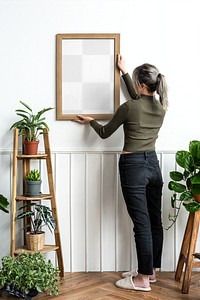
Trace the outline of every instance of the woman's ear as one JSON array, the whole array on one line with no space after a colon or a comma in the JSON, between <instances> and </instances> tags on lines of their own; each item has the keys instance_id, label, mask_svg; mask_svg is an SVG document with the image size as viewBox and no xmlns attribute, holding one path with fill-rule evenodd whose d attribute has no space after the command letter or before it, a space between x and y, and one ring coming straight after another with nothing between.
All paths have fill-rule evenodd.
<instances>
[{"instance_id":1,"label":"woman's ear","mask_svg":"<svg viewBox=\"0 0 200 300\"><path fill-rule=\"evenodd\" d=\"M142 90L143 89L147 88L146 84L142 83L141 86Z\"/></svg>"},{"instance_id":2,"label":"woman's ear","mask_svg":"<svg viewBox=\"0 0 200 300\"><path fill-rule=\"evenodd\" d=\"M142 83L141 86L142 93L143 92L148 92L148 88L146 84Z\"/></svg>"}]
</instances>

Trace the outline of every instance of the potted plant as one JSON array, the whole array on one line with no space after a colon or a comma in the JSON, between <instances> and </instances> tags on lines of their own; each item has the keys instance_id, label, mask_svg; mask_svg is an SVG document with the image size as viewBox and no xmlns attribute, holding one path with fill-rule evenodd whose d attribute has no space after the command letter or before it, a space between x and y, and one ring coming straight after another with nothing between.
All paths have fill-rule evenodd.
<instances>
[{"instance_id":1,"label":"potted plant","mask_svg":"<svg viewBox=\"0 0 200 300\"><path fill-rule=\"evenodd\" d=\"M177 209L177 213L173 216L169 213L169 219L172 223L170 227L175 223L179 214L182 204L188 212L195 212L200 210L200 205L199 201L200 197L200 141L194 140L189 142L189 151L182 150L176 151L176 162L183 170L182 172L174 170L170 172L170 178L173 179L169 182L168 187L173 193L171 200L171 204L172 208Z\"/></svg>"},{"instance_id":2,"label":"potted plant","mask_svg":"<svg viewBox=\"0 0 200 300\"><path fill-rule=\"evenodd\" d=\"M30 197L39 196L41 193L41 183L42 183L39 170L35 169L34 169L30 171L25 178L25 195L30 196Z\"/></svg>"},{"instance_id":3,"label":"potted plant","mask_svg":"<svg viewBox=\"0 0 200 300\"><path fill-rule=\"evenodd\" d=\"M36 296L38 292L46 292L51 295L58 295L59 291L58 284L60 270L56 267L54 267L50 260L46 261L44 256L40 252L34 253L28 253L24 250L22 253L14 257L10 256L4 256L2 259L2 267L0 270L0 286L2 286L2 291L5 291L9 294L25 299L31 299L31 297Z\"/></svg>"},{"instance_id":4,"label":"potted plant","mask_svg":"<svg viewBox=\"0 0 200 300\"><path fill-rule=\"evenodd\" d=\"M31 250L36 251L42 250L44 248L45 232L41 230L45 226L47 226L50 231L54 230L56 226L55 220L52 214L52 212L50 208L44 205L39 204L35 203L29 203L19 208L19 211L23 211L17 215L16 219L23 219L27 221L26 223L28 223L21 229L26 229L30 230L26 232L26 243L27 249Z\"/></svg>"},{"instance_id":5,"label":"potted plant","mask_svg":"<svg viewBox=\"0 0 200 300\"><path fill-rule=\"evenodd\" d=\"M10 213L9 212L7 209L7 208L9 204L9 202L8 202L6 197L4 197L1 193L0 196L0 210L6 213Z\"/></svg>"},{"instance_id":6,"label":"potted plant","mask_svg":"<svg viewBox=\"0 0 200 300\"><path fill-rule=\"evenodd\" d=\"M42 115L46 112L53 109L52 107L42 109L35 114L33 112L29 105L21 101L20 102L24 107L24 109L19 109L15 110L17 115L21 117L21 119L13 124L9 129L18 128L20 136L21 134L24 138L24 154L37 154L37 149L39 141L38 139L39 135L44 133L44 128L49 129L47 123L46 125L45 119ZM36 150L33 152L27 152L27 147L29 147L30 143L36 145Z\"/></svg>"}]
</instances>

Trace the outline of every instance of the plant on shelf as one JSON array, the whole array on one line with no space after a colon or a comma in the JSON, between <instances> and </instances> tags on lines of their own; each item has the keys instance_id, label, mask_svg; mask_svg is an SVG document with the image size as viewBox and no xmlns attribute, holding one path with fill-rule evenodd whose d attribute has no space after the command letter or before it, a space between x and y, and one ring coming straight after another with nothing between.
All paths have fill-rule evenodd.
<instances>
[{"instance_id":1,"label":"plant on shelf","mask_svg":"<svg viewBox=\"0 0 200 300\"><path fill-rule=\"evenodd\" d=\"M45 121L45 117L43 117L43 114L48 111L53 109L55 109L50 107L42 109L35 114L34 115L33 111L30 106L25 103L22 101L19 102L24 106L24 109L19 109L15 110L17 115L22 118L21 119L13 124L9 129L18 128L19 132L19 135L23 135L25 144L26 146L26 142L37 142L38 144L38 139L39 135L44 134L44 131L45 127L48 131L50 129ZM32 154L34 153L29 153Z\"/></svg>"},{"instance_id":2,"label":"plant on shelf","mask_svg":"<svg viewBox=\"0 0 200 300\"><path fill-rule=\"evenodd\" d=\"M21 101L19 101L26 109L27 110L21 109L19 109L15 110L17 115L23 118L12 125L10 129L17 128L19 129L19 134L24 136L27 141L33 141L37 140L40 134L43 134L43 129L45 128L49 129L47 124L44 122L45 118L46 117L41 117L44 113L48 111L54 109L50 107L49 108L45 108L39 111L35 114L34 114L32 109L25 103Z\"/></svg>"},{"instance_id":3,"label":"plant on shelf","mask_svg":"<svg viewBox=\"0 0 200 300\"><path fill-rule=\"evenodd\" d=\"M34 181L39 181L40 179L40 174L39 170L35 169L32 169L34 170L31 170L25 178L27 179L25 180Z\"/></svg>"},{"instance_id":4,"label":"plant on shelf","mask_svg":"<svg viewBox=\"0 0 200 300\"><path fill-rule=\"evenodd\" d=\"M14 257L10 256L4 256L2 259L2 267L0 270L0 285L2 288L1 290L6 292L9 294L25 299L31 299L31 297L36 296L38 292L46 292L52 295L58 295L59 291L58 282L60 278L59 275L60 272L58 268L53 266L52 262L50 260L46 261L45 257L39 252L35 253L27 253L26 251L22 251L22 253Z\"/></svg>"},{"instance_id":5,"label":"plant on shelf","mask_svg":"<svg viewBox=\"0 0 200 300\"><path fill-rule=\"evenodd\" d=\"M20 209L18 210L23 211L17 215L16 219L21 220L19 219L23 219L27 221L26 224L23 229L29 230L26 234L27 249L34 250L42 250L44 246L44 244L45 232L43 231L42 230L44 226L47 226L51 233L56 227L56 223L51 210L50 208L44 205L39 204L35 203L29 203L19 208ZM43 239L40 243L39 239L41 238ZM38 239L36 241L31 239L36 239L34 238Z\"/></svg>"},{"instance_id":6,"label":"plant on shelf","mask_svg":"<svg viewBox=\"0 0 200 300\"><path fill-rule=\"evenodd\" d=\"M35 169L34 169L30 171L25 178L25 195L33 197L35 196L39 196L41 193L41 183L42 183L39 170Z\"/></svg>"},{"instance_id":7,"label":"plant on shelf","mask_svg":"<svg viewBox=\"0 0 200 300\"><path fill-rule=\"evenodd\" d=\"M9 212L7 208L9 204L9 202L8 202L6 197L1 194L0 195L0 210L6 213L10 213Z\"/></svg>"},{"instance_id":8,"label":"plant on shelf","mask_svg":"<svg viewBox=\"0 0 200 300\"><path fill-rule=\"evenodd\" d=\"M200 141L194 140L189 142L189 151L182 150L176 151L176 161L177 165L184 169L181 171L171 171L170 176L171 180L168 185L169 190L173 191L173 194L171 198L171 204L172 208L176 210L175 215L169 214L169 220L173 223L167 228L169 229L177 220L182 204L188 212L195 212L200 210L200 166Z\"/></svg>"}]
</instances>

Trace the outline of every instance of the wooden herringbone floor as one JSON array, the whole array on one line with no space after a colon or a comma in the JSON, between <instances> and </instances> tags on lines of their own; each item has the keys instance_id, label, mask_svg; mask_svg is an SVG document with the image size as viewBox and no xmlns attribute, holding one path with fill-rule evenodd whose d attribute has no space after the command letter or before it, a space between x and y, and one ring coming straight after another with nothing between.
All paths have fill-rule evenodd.
<instances>
[{"instance_id":1,"label":"wooden herringbone floor","mask_svg":"<svg viewBox=\"0 0 200 300\"><path fill-rule=\"evenodd\" d=\"M142 292L123 290L115 287L115 283L120 277L121 273L109 272L104 272L102 273L66 273L62 283L59 289L59 296L55 297L52 297L45 294L40 294L32 299L37 300L66 300L111 300L115 299L122 300L130 300L134 299L141 300L145 299L148 300L185 300L183 299L192 300L200 300L200 273L198 272L193 273L192 276L189 293L185 294L181 294L181 282L176 282L174 279L174 273L170 272L157 272L157 283L151 284L152 290L151 292ZM12 297L4 295L2 299L17 299Z\"/></svg>"}]
</instances>

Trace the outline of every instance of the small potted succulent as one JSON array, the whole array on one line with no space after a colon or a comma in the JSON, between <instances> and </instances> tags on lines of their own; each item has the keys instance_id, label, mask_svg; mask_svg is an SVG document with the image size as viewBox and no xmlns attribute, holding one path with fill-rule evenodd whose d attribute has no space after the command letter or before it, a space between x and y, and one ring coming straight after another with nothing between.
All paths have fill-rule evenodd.
<instances>
[{"instance_id":1,"label":"small potted succulent","mask_svg":"<svg viewBox=\"0 0 200 300\"><path fill-rule=\"evenodd\" d=\"M169 214L169 220L172 222L170 228L176 221L180 211L182 204L188 212L195 212L200 210L200 141L194 140L189 142L189 150L180 150L176 152L176 161L177 165L181 167L183 171L178 171L174 170L169 173L171 180L168 185L169 190L173 191L173 195L171 197L171 205L173 209L176 209L176 214L174 215Z\"/></svg>"},{"instance_id":2,"label":"small potted succulent","mask_svg":"<svg viewBox=\"0 0 200 300\"><path fill-rule=\"evenodd\" d=\"M60 278L59 275L60 272L58 268L53 266L50 260L46 261L45 257L39 252L35 253L27 253L26 251L22 251L22 253L14 257L10 256L4 256L2 259L2 267L0 270L0 281L1 291L17 297L29 300L40 292L46 292L51 295L59 295L59 288L58 283Z\"/></svg>"},{"instance_id":3,"label":"small potted succulent","mask_svg":"<svg viewBox=\"0 0 200 300\"><path fill-rule=\"evenodd\" d=\"M45 128L49 130L49 128L46 122L45 121L45 117L43 117L43 114L48 111L54 109L50 107L46 108L45 108L39 111L35 114L34 115L33 111L30 106L25 103L22 101L20 101L24 108L15 110L17 115L22 118L21 119L13 124L9 129L18 128L20 136L21 134L24 138L24 154L30 154L32 155L37 154L38 145L39 141L38 139L39 135L44 134L44 130ZM34 145L36 148L34 151L30 150L31 151L28 150L30 145Z\"/></svg>"},{"instance_id":4,"label":"small potted succulent","mask_svg":"<svg viewBox=\"0 0 200 300\"><path fill-rule=\"evenodd\" d=\"M32 197L41 195L41 183L42 183L39 170L35 169L34 169L30 171L25 178L25 195L28 196Z\"/></svg>"},{"instance_id":5,"label":"small potted succulent","mask_svg":"<svg viewBox=\"0 0 200 300\"><path fill-rule=\"evenodd\" d=\"M22 211L15 218L19 220L22 219L27 221L26 224L23 229L26 229L26 243L27 249L31 250L36 251L42 250L44 247L45 236L45 232L41 229L45 226L47 226L51 233L56 227L56 224L50 208L44 205L39 204L35 203L29 203L19 208L19 211Z\"/></svg>"}]
</instances>

